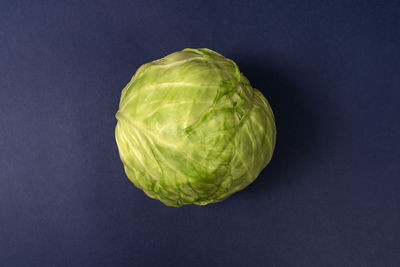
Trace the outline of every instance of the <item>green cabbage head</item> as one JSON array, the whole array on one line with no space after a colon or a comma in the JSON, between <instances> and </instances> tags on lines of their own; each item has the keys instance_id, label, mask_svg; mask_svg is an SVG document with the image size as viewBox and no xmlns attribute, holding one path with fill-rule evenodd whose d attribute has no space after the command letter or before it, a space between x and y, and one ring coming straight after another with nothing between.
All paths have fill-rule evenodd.
<instances>
[{"instance_id":1,"label":"green cabbage head","mask_svg":"<svg viewBox=\"0 0 400 267\"><path fill-rule=\"evenodd\" d=\"M159 200L169 206L181 206L185 204L194 204L201 205L221 201L252 183L271 159L275 145L276 131L273 113L265 97L257 89L253 88L234 62L209 49L185 49L141 66L122 92L118 111L116 115L118 122L115 130L115 134L120 156L126 173L135 186L141 189L150 197Z\"/></svg>"}]
</instances>

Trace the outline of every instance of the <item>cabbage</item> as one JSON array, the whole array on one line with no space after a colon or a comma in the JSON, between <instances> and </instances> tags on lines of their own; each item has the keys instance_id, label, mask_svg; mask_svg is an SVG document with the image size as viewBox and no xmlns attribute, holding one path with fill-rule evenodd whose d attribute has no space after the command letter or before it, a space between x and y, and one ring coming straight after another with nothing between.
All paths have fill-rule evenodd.
<instances>
[{"instance_id":1,"label":"cabbage","mask_svg":"<svg viewBox=\"0 0 400 267\"><path fill-rule=\"evenodd\" d=\"M120 157L123 163L126 174L136 187L140 188L150 197L159 200L169 206L181 206L185 204L194 204L201 205L221 201L253 182L272 157L276 139L276 130L273 113L267 101L260 91L253 88L234 62L209 49L185 49L141 66L122 92L118 111L116 114L117 122L115 134Z\"/></svg>"}]
</instances>

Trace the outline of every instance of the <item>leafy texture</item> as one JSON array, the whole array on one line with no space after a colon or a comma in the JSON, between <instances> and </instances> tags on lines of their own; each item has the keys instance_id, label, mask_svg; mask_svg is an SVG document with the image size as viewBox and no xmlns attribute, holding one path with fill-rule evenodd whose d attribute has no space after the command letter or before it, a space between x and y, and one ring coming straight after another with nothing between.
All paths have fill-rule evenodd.
<instances>
[{"instance_id":1,"label":"leafy texture","mask_svg":"<svg viewBox=\"0 0 400 267\"><path fill-rule=\"evenodd\" d=\"M122 91L119 110L116 115L118 121L115 132L119 152L127 175L134 184L152 198L158 199L168 206L180 206L186 204L195 204L202 205L220 201L250 184L271 159L275 145L276 131L273 114L268 102L260 92L253 88L234 62L209 49L186 49L141 66L126 87Z\"/></svg>"}]
</instances>

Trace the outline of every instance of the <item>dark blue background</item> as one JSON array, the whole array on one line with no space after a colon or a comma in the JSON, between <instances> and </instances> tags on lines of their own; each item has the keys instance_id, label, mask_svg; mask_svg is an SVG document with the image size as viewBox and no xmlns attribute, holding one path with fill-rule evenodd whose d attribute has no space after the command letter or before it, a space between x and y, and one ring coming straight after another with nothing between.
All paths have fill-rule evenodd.
<instances>
[{"instance_id":1,"label":"dark blue background","mask_svg":"<svg viewBox=\"0 0 400 267\"><path fill-rule=\"evenodd\" d=\"M141 1L0 1L0 266L400 266L400 122L400 5L398 1L295 1ZM278 132L276 153L271 163L251 186L221 203L200 207L169 208L147 197L125 177L114 139L115 117L122 89L140 65L186 47L209 47L234 60L256 88L260 89L269 100L275 113Z\"/></svg>"}]
</instances>

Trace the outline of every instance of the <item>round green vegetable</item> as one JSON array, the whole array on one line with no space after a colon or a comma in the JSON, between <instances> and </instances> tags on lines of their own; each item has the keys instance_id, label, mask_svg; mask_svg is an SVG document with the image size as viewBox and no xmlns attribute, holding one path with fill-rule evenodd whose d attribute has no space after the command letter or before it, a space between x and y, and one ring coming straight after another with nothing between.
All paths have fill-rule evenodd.
<instances>
[{"instance_id":1,"label":"round green vegetable","mask_svg":"<svg viewBox=\"0 0 400 267\"><path fill-rule=\"evenodd\" d=\"M118 121L115 132L119 153L127 175L136 187L140 188L150 197L161 201L168 206L181 206L185 204L194 204L201 205L221 201L253 182L272 157L276 139L276 130L273 113L267 101L260 91L253 88L234 62L209 49L185 49L141 66L122 92L118 111L116 117Z\"/></svg>"}]
</instances>

